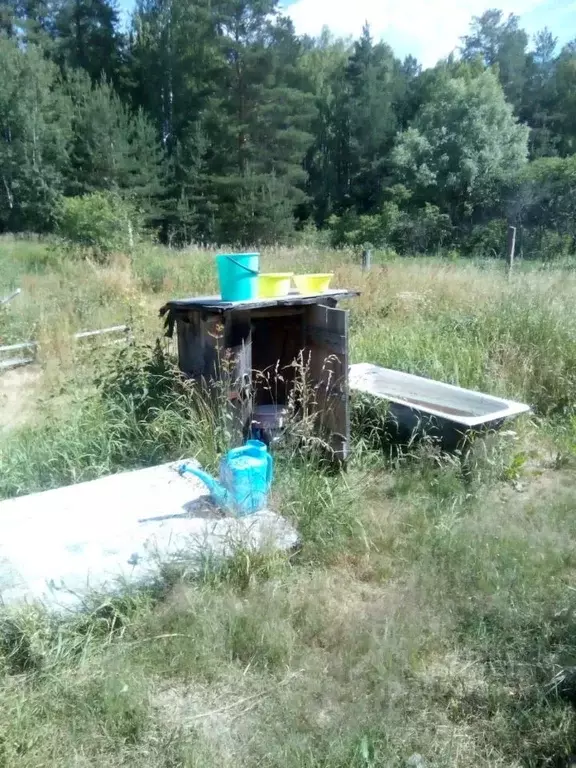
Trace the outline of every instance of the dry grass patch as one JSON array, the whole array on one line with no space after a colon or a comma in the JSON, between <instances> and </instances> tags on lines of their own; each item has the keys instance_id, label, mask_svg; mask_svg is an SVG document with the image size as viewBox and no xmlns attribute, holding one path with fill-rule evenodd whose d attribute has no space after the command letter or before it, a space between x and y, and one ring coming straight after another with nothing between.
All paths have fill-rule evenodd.
<instances>
[{"instance_id":1,"label":"dry grass patch","mask_svg":"<svg viewBox=\"0 0 576 768\"><path fill-rule=\"evenodd\" d=\"M39 395L41 390L42 372L40 366L35 365L22 368L18 368L0 373L0 432L22 425L33 418Z\"/></svg>"},{"instance_id":2,"label":"dry grass patch","mask_svg":"<svg viewBox=\"0 0 576 768\"><path fill-rule=\"evenodd\" d=\"M539 408L538 417L515 424L519 436L479 441L474 462L445 457L428 445L413 448L409 457L388 459L364 440L363 424L354 422L357 446L347 475L329 475L297 454L278 461L274 504L299 526L303 547L290 558L240 555L224 568L208 568L200 581L177 580L171 592L129 597L64 628L38 618L18 625L1 650L0 766L42 768L47 765L144 765L150 768L247 766L253 768L396 768L426 764L430 768L564 768L576 746L576 724L572 708L549 692L553 674L576 660L575 537L572 466L576 450L576 317L573 299L576 277L568 272L519 269L508 283L500 266L416 260L394 261L362 274L353 254L270 248L262 254L267 270L336 271L334 286L360 288L364 295L351 303L352 357L527 401ZM43 261L37 244L23 251L14 245L0 265L0 277L7 285L23 278L29 297L0 316L0 336L37 333L56 370L47 365L44 378L60 388L60 397L23 428L12 430L0 449L2 495L7 496L196 453L211 462L225 446L216 417L193 404L146 345L162 331L155 312L168 296L215 291L212 251L143 247L130 262L120 257L106 267ZM106 364L98 346L84 353L66 343L73 331L125 322L132 318L138 344ZM97 392L94 369L104 384ZM32 648L34 665L25 665Z\"/></svg>"}]
</instances>

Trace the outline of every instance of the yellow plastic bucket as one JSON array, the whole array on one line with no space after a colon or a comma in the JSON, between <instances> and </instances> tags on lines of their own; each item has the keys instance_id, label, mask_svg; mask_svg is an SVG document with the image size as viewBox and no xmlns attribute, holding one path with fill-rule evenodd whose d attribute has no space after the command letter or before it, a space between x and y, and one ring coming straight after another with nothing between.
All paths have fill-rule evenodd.
<instances>
[{"instance_id":1,"label":"yellow plastic bucket","mask_svg":"<svg viewBox=\"0 0 576 768\"><path fill-rule=\"evenodd\" d=\"M293 280L299 292L304 295L313 294L320 294L328 290L331 281L333 277L333 273L320 273L316 274L308 274L294 275Z\"/></svg>"},{"instance_id":2,"label":"yellow plastic bucket","mask_svg":"<svg viewBox=\"0 0 576 768\"><path fill-rule=\"evenodd\" d=\"M276 298L286 296L290 292L293 273L260 273L258 280L258 294L260 298Z\"/></svg>"}]
</instances>

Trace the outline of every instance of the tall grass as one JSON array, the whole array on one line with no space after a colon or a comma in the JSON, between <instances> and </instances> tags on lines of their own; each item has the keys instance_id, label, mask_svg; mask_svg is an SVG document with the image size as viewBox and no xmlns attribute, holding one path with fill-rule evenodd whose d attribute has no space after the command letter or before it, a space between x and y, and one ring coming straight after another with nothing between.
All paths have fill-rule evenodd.
<instances>
[{"instance_id":1,"label":"tall grass","mask_svg":"<svg viewBox=\"0 0 576 768\"><path fill-rule=\"evenodd\" d=\"M36 423L26 425L11 434L0 447L0 497L18 495L92 479L124 469L149 466L179 458L198 456L206 466L215 466L217 456L227 445L226 425L197 388L180 380L172 362L161 347L135 344L104 355L99 364L92 369L96 386L65 401L65 416L54 410ZM86 383L76 378L75 382L81 386Z\"/></svg>"},{"instance_id":2,"label":"tall grass","mask_svg":"<svg viewBox=\"0 0 576 768\"><path fill-rule=\"evenodd\" d=\"M368 361L526 400L543 412L569 407L575 401L576 314L571 297L576 286L574 271L520 269L511 282L506 281L502 266L497 263L457 263L418 259L394 261L363 274L353 253L276 250L263 251L262 259L267 269L319 270L332 269L337 273L333 283L360 290L363 296L350 302L353 361ZM216 287L211 251L174 251L145 245L129 260L119 254L106 268L69 260L39 242L4 241L0 267L0 293L19 285L24 292L0 312L0 338L6 343L35 339L41 340L40 360L62 357L67 365L76 365L74 358L63 353L72 346L69 336L76 331L127 322L151 341L161 330L156 311L167 298L214 291Z\"/></svg>"},{"instance_id":3,"label":"tall grass","mask_svg":"<svg viewBox=\"0 0 576 768\"><path fill-rule=\"evenodd\" d=\"M72 760L80 745L90 765L114 757L118 765L144 759L146 765L168 765L329 766L404 765L417 753L429 764L446 766L565 765L574 745L574 716L569 706L549 689L554 674L572 659L574 594L565 579L573 565L573 517L566 499L525 508L503 504L491 497L489 515L481 499L439 504L422 497L419 485L387 499L375 476L373 492L357 510L370 536L369 550L352 558L347 551L337 567L329 570L302 565L269 571L266 577L241 583L226 580L197 585L179 583L158 607L144 599L127 610L117 605L115 632L98 630L99 615L57 628L41 616L18 618L21 658L34 658L35 669L4 676L1 715L5 765L39 766L55 760ZM22 655L22 638L28 642L28 657Z\"/></svg>"},{"instance_id":4,"label":"tall grass","mask_svg":"<svg viewBox=\"0 0 576 768\"><path fill-rule=\"evenodd\" d=\"M576 364L576 315L568 297L575 284L572 274L542 278L535 274L521 275L510 286L496 270L484 272L472 267L454 267L428 268L409 265L365 278L369 288L369 304L357 320L353 319L353 356L355 360L372 362L468 387L523 399L544 413L569 407L575 402ZM410 291L399 291L396 279L403 272L404 285L410 285Z\"/></svg>"},{"instance_id":5,"label":"tall grass","mask_svg":"<svg viewBox=\"0 0 576 768\"><path fill-rule=\"evenodd\" d=\"M347 474L328 474L296 451L279 457L273 504L298 524L302 541L295 554L270 557L240 551L224 569L207 571L198 581L176 575L159 591L95 603L93 611L62 624L35 608L1 615L0 630L0 766L36 768L47 765L246 766L274 768L369 768L412 765L500 768L567 766L576 748L576 719L564 692L550 683L558 672L574 665L574 550L573 479L570 472L547 470L551 445L568 457L576 445L573 410L576 394L576 279L571 271L520 270L509 283L499 265L417 260L390 261L363 275L352 254L273 249L262 254L268 268L335 269L335 283L363 291L351 304L352 360L373 362L524 400L534 405L539 418L479 457L484 463L471 480L459 463L423 446L403 461L389 461L365 439L365 424L357 424L354 456ZM168 348L154 344L160 329L155 310L170 296L214 290L210 251L174 252L152 247L100 268L60 260L42 266L43 244L10 242L0 272L7 289L20 284L27 289L0 317L2 335L40 338L46 398L30 423L7 433L0 447L0 496L6 497L195 454L212 471L229 438L227 418L174 374ZM132 319L137 343L106 352L102 348L65 350L71 331ZM59 376L49 376L49 362L58 354Z\"/></svg>"}]
</instances>

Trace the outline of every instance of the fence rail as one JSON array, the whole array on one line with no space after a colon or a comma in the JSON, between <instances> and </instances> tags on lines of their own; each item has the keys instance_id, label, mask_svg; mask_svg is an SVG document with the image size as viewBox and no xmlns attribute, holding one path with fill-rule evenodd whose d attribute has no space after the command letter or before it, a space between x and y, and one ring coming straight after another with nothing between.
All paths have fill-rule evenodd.
<instances>
[{"instance_id":1,"label":"fence rail","mask_svg":"<svg viewBox=\"0 0 576 768\"><path fill-rule=\"evenodd\" d=\"M2 306L8 303L22 292L20 288L18 288L10 294L4 298L0 299L0 306Z\"/></svg>"},{"instance_id":2,"label":"fence rail","mask_svg":"<svg viewBox=\"0 0 576 768\"><path fill-rule=\"evenodd\" d=\"M4 360L0 359L0 371L6 370L30 364L36 361L36 353L40 345L38 341L29 341L8 345L0 346L0 358L5 354L25 350L33 351L33 356L10 358ZM73 335L74 340L83 340L98 337L103 335L124 333L127 337L130 331L129 326L122 325L101 329L79 332ZM115 340L114 343L121 340Z\"/></svg>"}]
</instances>

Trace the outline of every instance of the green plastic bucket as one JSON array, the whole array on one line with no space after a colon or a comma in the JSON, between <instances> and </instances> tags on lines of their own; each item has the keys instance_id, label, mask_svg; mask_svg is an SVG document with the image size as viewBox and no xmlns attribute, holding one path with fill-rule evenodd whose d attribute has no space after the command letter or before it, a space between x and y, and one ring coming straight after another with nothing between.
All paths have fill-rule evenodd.
<instances>
[{"instance_id":1,"label":"green plastic bucket","mask_svg":"<svg viewBox=\"0 0 576 768\"><path fill-rule=\"evenodd\" d=\"M223 301L243 301L258 298L259 253L241 253L239 254L220 254L216 256L216 260L221 297Z\"/></svg>"}]
</instances>

